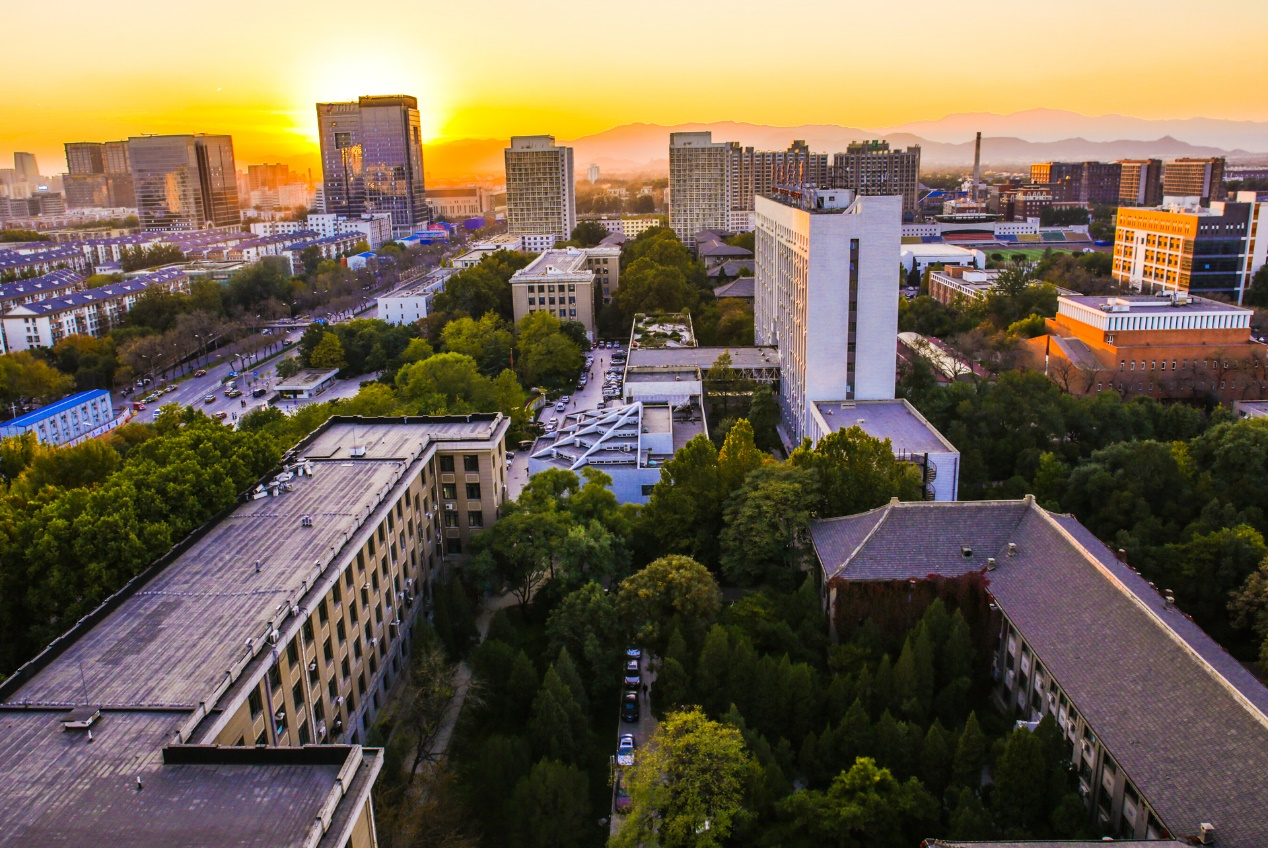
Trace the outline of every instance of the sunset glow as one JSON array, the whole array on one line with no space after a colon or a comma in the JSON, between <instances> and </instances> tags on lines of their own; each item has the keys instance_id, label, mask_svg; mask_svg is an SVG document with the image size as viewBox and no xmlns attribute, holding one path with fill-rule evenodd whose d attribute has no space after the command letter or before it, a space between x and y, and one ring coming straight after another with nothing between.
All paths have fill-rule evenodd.
<instances>
[{"instance_id":1,"label":"sunset glow","mask_svg":"<svg viewBox=\"0 0 1268 848\"><path fill-rule=\"evenodd\" d=\"M877 128L964 111L1009 112L1039 107L1162 118L1268 119L1268 103L1257 87L1209 82L1268 78L1268 57L1263 51L1211 48L1189 62L1165 61L1159 54L1193 6L1167 0L1149 5L1072 0L1059 7L974 0L957 3L859 4L815 0L780 10L754 0L685 3L669 0L614 5L565 0L532 6L499 0L476 4L381 1L373 10L320 0L303 5L225 0L214 14L201 4L67 0L53 18L38 4L12 4L5 11L9 73L0 89L0 158L15 150L33 150L48 173L64 169L63 142L113 139L149 132L231 132L239 162L312 158L315 148L314 103L372 93L407 93L418 97L425 137L431 141L548 132L566 140L628 122L672 123L729 119L772 124L830 123ZM1251 33L1268 29L1268 3L1216 0L1203 6L1203 15Z\"/></svg>"}]
</instances>

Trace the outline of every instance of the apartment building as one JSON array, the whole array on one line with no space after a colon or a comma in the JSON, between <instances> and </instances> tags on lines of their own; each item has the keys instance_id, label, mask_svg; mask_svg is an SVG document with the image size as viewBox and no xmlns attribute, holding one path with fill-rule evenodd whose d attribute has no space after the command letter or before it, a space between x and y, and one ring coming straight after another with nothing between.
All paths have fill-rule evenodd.
<instances>
[{"instance_id":1,"label":"apartment building","mask_svg":"<svg viewBox=\"0 0 1268 848\"><path fill-rule=\"evenodd\" d=\"M91 273L91 266L87 256L81 251L70 245L46 246L46 242L15 249L0 248L0 275L9 274L14 276L47 274L57 270L70 270L81 273Z\"/></svg>"},{"instance_id":2,"label":"apartment building","mask_svg":"<svg viewBox=\"0 0 1268 848\"><path fill-rule=\"evenodd\" d=\"M875 600L887 584L904 599L901 615L910 622L937 596L962 611L976 637L989 643L994 703L1006 716L1032 723L1050 714L1062 730L1092 828L1122 840L1173 840L1166 845L1215 844L1229 848L1257 848L1268 843L1268 819L1262 813L1268 794L1268 690L1184 614L1170 595L1153 586L1072 517L1045 511L1029 496L1019 501L926 503L898 502L858 515L814 521L809 531L819 566L817 574L833 635L845 636L867 615L886 616ZM1070 844L1103 845L1100 840ZM964 845L954 840L933 845Z\"/></svg>"},{"instance_id":3,"label":"apartment building","mask_svg":"<svg viewBox=\"0 0 1268 848\"><path fill-rule=\"evenodd\" d=\"M1166 163L1163 170L1163 186L1162 193L1164 197L1199 197L1201 205L1206 206L1213 201L1224 200L1223 183L1226 163L1224 157L1194 158L1185 157Z\"/></svg>"},{"instance_id":4,"label":"apartment building","mask_svg":"<svg viewBox=\"0 0 1268 848\"><path fill-rule=\"evenodd\" d=\"M834 153L830 183L833 187L850 189L857 196L900 195L903 200L903 219L908 222L914 219L918 211L918 199L920 183L920 145L914 145L904 149L891 149L887 141L873 140L849 143L845 152Z\"/></svg>"},{"instance_id":5,"label":"apartment building","mask_svg":"<svg viewBox=\"0 0 1268 848\"><path fill-rule=\"evenodd\" d=\"M412 629L431 595L431 582L461 546L456 530L446 529L444 457L463 456L464 479L481 478L489 464L504 469L505 418L493 414L391 419L333 418L284 457L282 466L241 497L236 508L200 528L0 686L0 715L7 730L0 751L0 781L9 803L0 808L0 844L97 845L104 831L125 846L255 844L265 835L272 844L370 848L376 844L370 791L382 763L382 752L361 745L394 684L407 672ZM479 470L468 471L467 455L475 456Z\"/></svg>"},{"instance_id":6,"label":"apartment building","mask_svg":"<svg viewBox=\"0 0 1268 848\"><path fill-rule=\"evenodd\" d=\"M1055 202L1090 204L1114 204L1119 202L1123 167L1121 163L1081 162L1070 163L1060 162L1047 162L1031 164L1031 184L1049 186Z\"/></svg>"},{"instance_id":7,"label":"apartment building","mask_svg":"<svg viewBox=\"0 0 1268 848\"><path fill-rule=\"evenodd\" d=\"M856 198L846 189L829 189L779 197L759 197L756 202L755 275L755 316L756 344L778 346L781 371L780 395L781 423L793 444L808 434L813 402L894 398L897 337L897 308L895 273L900 257L902 202L898 195Z\"/></svg>"},{"instance_id":8,"label":"apartment building","mask_svg":"<svg viewBox=\"0 0 1268 848\"><path fill-rule=\"evenodd\" d=\"M609 303L619 288L621 247L601 244L595 247L584 249L585 257L585 267L594 272L599 296L604 304Z\"/></svg>"},{"instance_id":9,"label":"apartment building","mask_svg":"<svg viewBox=\"0 0 1268 848\"><path fill-rule=\"evenodd\" d=\"M434 268L420 279L415 279L377 299L377 318L393 325L409 325L426 318L431 313L431 303L436 294L444 290L444 286L449 277L458 272L456 268Z\"/></svg>"},{"instance_id":10,"label":"apartment building","mask_svg":"<svg viewBox=\"0 0 1268 848\"><path fill-rule=\"evenodd\" d=\"M544 251L525 267L515 272L510 280L513 305L513 320L517 323L529 313L546 310L562 321L577 321L582 324L589 339L594 340L596 336L595 314L597 298L602 296L598 281L599 277L593 267L589 250L577 248ZM605 253L612 248L601 248Z\"/></svg>"},{"instance_id":11,"label":"apartment building","mask_svg":"<svg viewBox=\"0 0 1268 848\"><path fill-rule=\"evenodd\" d=\"M1162 176L1163 168L1162 161L1158 159L1145 159L1141 160L1120 160L1117 164L1121 167L1118 202L1123 205L1134 206L1158 206L1162 201Z\"/></svg>"},{"instance_id":12,"label":"apartment building","mask_svg":"<svg viewBox=\"0 0 1268 848\"><path fill-rule=\"evenodd\" d=\"M515 235L535 234L549 238L551 248L557 240L568 240L576 224L574 157L572 147L556 146L554 136L512 136L511 145L504 152L508 233Z\"/></svg>"},{"instance_id":13,"label":"apartment building","mask_svg":"<svg viewBox=\"0 0 1268 848\"><path fill-rule=\"evenodd\" d=\"M290 262L291 274L302 273L304 269L303 252L310 248L317 249L322 259L337 261L340 256L353 250L362 239L360 233L346 233L301 240L287 245L276 254L284 257Z\"/></svg>"},{"instance_id":14,"label":"apartment building","mask_svg":"<svg viewBox=\"0 0 1268 848\"><path fill-rule=\"evenodd\" d=\"M114 428L120 421L115 417L110 391L98 389L76 393L17 417L0 425L0 438L17 437L31 432L42 445L67 446L76 444Z\"/></svg>"},{"instance_id":15,"label":"apartment building","mask_svg":"<svg viewBox=\"0 0 1268 848\"><path fill-rule=\"evenodd\" d=\"M21 280L11 283L0 284L0 315L15 307L35 301L70 294L82 288L85 278L79 273L68 270L58 270L37 277Z\"/></svg>"},{"instance_id":16,"label":"apartment building","mask_svg":"<svg viewBox=\"0 0 1268 848\"><path fill-rule=\"evenodd\" d=\"M366 213L390 214L394 236L407 236L417 229L425 229L430 222L430 211L425 199L423 155L421 144L420 115L416 98L406 95L362 96L355 102L320 103L316 105L322 160L322 211L354 218Z\"/></svg>"},{"instance_id":17,"label":"apartment building","mask_svg":"<svg viewBox=\"0 0 1268 848\"><path fill-rule=\"evenodd\" d=\"M1171 292L1218 293L1241 304L1254 273L1268 261L1268 239L1257 238L1258 226L1268 218L1268 193L1237 192L1235 201L1214 201L1207 206L1198 205L1196 196L1167 199L1176 201L1160 207L1148 209L1120 208L1118 212L1114 248L1113 276L1117 281L1143 292Z\"/></svg>"},{"instance_id":18,"label":"apartment building","mask_svg":"<svg viewBox=\"0 0 1268 848\"><path fill-rule=\"evenodd\" d=\"M6 346L10 352L52 346L65 337L72 335L100 336L116 325L148 289L155 288L171 291L188 292L188 274L185 270L169 269L138 276L124 282L35 301L12 308L4 314L3 323Z\"/></svg>"},{"instance_id":19,"label":"apartment building","mask_svg":"<svg viewBox=\"0 0 1268 848\"><path fill-rule=\"evenodd\" d=\"M1068 391L1081 395L1113 390L1125 395L1145 395L1161 400L1250 400L1268 397L1268 346L1251 338L1252 310L1181 293L1169 296L1102 297L1069 295L1059 296L1057 316L1046 321L1046 334L1026 342L1031 367L1042 371Z\"/></svg>"}]
</instances>

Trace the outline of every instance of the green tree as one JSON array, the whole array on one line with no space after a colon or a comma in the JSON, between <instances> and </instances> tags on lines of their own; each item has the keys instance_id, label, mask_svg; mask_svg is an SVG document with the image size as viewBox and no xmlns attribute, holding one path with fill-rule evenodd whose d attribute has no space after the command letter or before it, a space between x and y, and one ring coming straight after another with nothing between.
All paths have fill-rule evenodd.
<instances>
[{"instance_id":1,"label":"green tree","mask_svg":"<svg viewBox=\"0 0 1268 848\"><path fill-rule=\"evenodd\" d=\"M893 497L905 500L915 500L921 498L921 479L914 465L896 458L889 440L879 440L869 435L856 425L827 435L812 448L807 440L792 453L789 460L794 467L806 468L815 475L819 497L815 507L819 516L850 515L880 506Z\"/></svg>"},{"instance_id":2,"label":"green tree","mask_svg":"<svg viewBox=\"0 0 1268 848\"><path fill-rule=\"evenodd\" d=\"M752 425L745 419L739 419L731 429L718 454L719 483L722 491L722 497L726 498L740 488L748 474L762 465L764 456L754 443L754 435Z\"/></svg>"},{"instance_id":3,"label":"green tree","mask_svg":"<svg viewBox=\"0 0 1268 848\"><path fill-rule=\"evenodd\" d=\"M457 319L446 325L441 333L444 346L448 351L468 356L476 362L481 373L492 378L510 365L513 335L496 313L489 312L477 321L465 316Z\"/></svg>"},{"instance_id":4,"label":"green tree","mask_svg":"<svg viewBox=\"0 0 1268 848\"><path fill-rule=\"evenodd\" d=\"M609 233L598 221L580 221L570 235L570 240L582 248L597 246Z\"/></svg>"},{"instance_id":5,"label":"green tree","mask_svg":"<svg viewBox=\"0 0 1268 848\"><path fill-rule=\"evenodd\" d=\"M644 646L657 655L664 656L669 637L668 622L677 621L689 643L699 646L718 614L721 604L721 593L715 580L705 567L688 557L672 554L656 560L621 583L617 598L617 607L628 631L634 633L638 644Z\"/></svg>"},{"instance_id":6,"label":"green tree","mask_svg":"<svg viewBox=\"0 0 1268 848\"><path fill-rule=\"evenodd\" d=\"M759 387L753 392L747 417L753 428L755 444L762 450L773 451L779 446L780 442L777 431L779 416L778 405L773 392L769 386L765 385Z\"/></svg>"},{"instance_id":7,"label":"green tree","mask_svg":"<svg viewBox=\"0 0 1268 848\"><path fill-rule=\"evenodd\" d=\"M993 818L973 789L964 786L959 792L949 821L949 837L956 839L973 841L993 839L998 833Z\"/></svg>"},{"instance_id":8,"label":"green tree","mask_svg":"<svg viewBox=\"0 0 1268 848\"><path fill-rule=\"evenodd\" d=\"M986 759L986 741L975 714L970 712L956 747L952 771L953 782L976 792L980 788L982 772Z\"/></svg>"},{"instance_id":9,"label":"green tree","mask_svg":"<svg viewBox=\"0 0 1268 848\"><path fill-rule=\"evenodd\" d=\"M748 584L769 580L779 585L788 586L799 571L806 549L808 526L817 495L816 480L809 470L788 465L774 465L753 471L744 484L728 503L724 513L720 561L723 573L729 581Z\"/></svg>"},{"instance_id":10,"label":"green tree","mask_svg":"<svg viewBox=\"0 0 1268 848\"><path fill-rule=\"evenodd\" d=\"M993 771L994 788L992 803L997 820L1007 833L1023 836L1037 836L1046 831L1049 811L1047 801L1049 784L1042 745L1036 736L1028 729L1018 728L1009 736L1003 752L996 762Z\"/></svg>"},{"instance_id":11,"label":"green tree","mask_svg":"<svg viewBox=\"0 0 1268 848\"><path fill-rule=\"evenodd\" d=\"M736 818L743 813L745 781L754 765L739 729L712 721L696 708L667 715L627 773L631 807L626 822L611 842L617 848L630 848L647 843L669 848L707 848L726 844Z\"/></svg>"},{"instance_id":12,"label":"green tree","mask_svg":"<svg viewBox=\"0 0 1268 848\"><path fill-rule=\"evenodd\" d=\"M518 509L510 513L479 535L472 543L473 556L469 568L474 576L493 585L506 588L517 598L521 609L525 608L536 590L548 581L552 562L551 551L561 535L559 522L555 521L543 521L542 516Z\"/></svg>"},{"instance_id":13,"label":"green tree","mask_svg":"<svg viewBox=\"0 0 1268 848\"><path fill-rule=\"evenodd\" d=\"M325 332L309 357L309 363L311 367L319 369L343 369L347 363L344 352L343 346L337 335L331 332Z\"/></svg>"},{"instance_id":14,"label":"green tree","mask_svg":"<svg viewBox=\"0 0 1268 848\"><path fill-rule=\"evenodd\" d=\"M614 595L605 592L600 584L591 582L566 595L549 615L546 627L551 652L556 654L565 650L585 668L584 677L591 681L591 694L596 696L607 689L619 669L623 638Z\"/></svg>"},{"instance_id":15,"label":"green tree","mask_svg":"<svg viewBox=\"0 0 1268 848\"><path fill-rule=\"evenodd\" d=\"M688 554L708 562L716 560L717 540L720 529L723 498L718 461L717 449L706 435L700 434L693 438L662 467L660 480L654 486L648 503L642 513L642 523L647 532L659 542L660 549Z\"/></svg>"},{"instance_id":16,"label":"green tree","mask_svg":"<svg viewBox=\"0 0 1268 848\"><path fill-rule=\"evenodd\" d=\"M530 773L517 783L511 796L509 808L515 811L516 826L510 829L510 844L519 848L577 848L588 843L593 829L588 780L586 774L578 768L552 759L542 759L535 764Z\"/></svg>"},{"instance_id":17,"label":"green tree","mask_svg":"<svg viewBox=\"0 0 1268 848\"><path fill-rule=\"evenodd\" d=\"M506 685L506 693L504 719L522 722L523 716L530 714L539 692L540 684L537 671L527 653L521 650L517 655L512 666Z\"/></svg>"},{"instance_id":18,"label":"green tree","mask_svg":"<svg viewBox=\"0 0 1268 848\"><path fill-rule=\"evenodd\" d=\"M538 755L572 764L583 763L591 741L591 732L584 713L569 688L552 665L547 671L533 704L532 717L529 724L530 737L535 751Z\"/></svg>"}]
</instances>

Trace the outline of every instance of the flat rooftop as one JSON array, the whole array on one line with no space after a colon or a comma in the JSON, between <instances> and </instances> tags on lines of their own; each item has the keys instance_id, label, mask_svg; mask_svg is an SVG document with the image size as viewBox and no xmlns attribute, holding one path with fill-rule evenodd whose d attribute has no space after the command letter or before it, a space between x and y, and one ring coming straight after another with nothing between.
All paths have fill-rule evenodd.
<instances>
[{"instance_id":1,"label":"flat rooftop","mask_svg":"<svg viewBox=\"0 0 1268 848\"><path fill-rule=\"evenodd\" d=\"M922 453L953 453L957 450L904 399L815 402L816 407L832 432L858 426L874 438L889 439L895 452Z\"/></svg>"},{"instance_id":2,"label":"flat rooftop","mask_svg":"<svg viewBox=\"0 0 1268 848\"><path fill-rule=\"evenodd\" d=\"M327 380L332 379L338 374L339 369L303 369L290 378L279 381L275 388L280 389L302 389L317 385Z\"/></svg>"},{"instance_id":3,"label":"flat rooftop","mask_svg":"<svg viewBox=\"0 0 1268 848\"><path fill-rule=\"evenodd\" d=\"M442 286L446 281L460 270L456 268L437 268L419 279L391 291L384 295L380 296L380 299L413 297L424 295L435 291L438 286Z\"/></svg>"},{"instance_id":4,"label":"flat rooftop","mask_svg":"<svg viewBox=\"0 0 1268 848\"><path fill-rule=\"evenodd\" d=\"M713 366L722 353L730 354L732 368L741 369L746 368L779 367L778 348L771 347L723 347L631 348L627 360L627 371L637 367L670 367L699 368L704 372Z\"/></svg>"},{"instance_id":5,"label":"flat rooftop","mask_svg":"<svg viewBox=\"0 0 1268 848\"><path fill-rule=\"evenodd\" d=\"M586 268L586 256L585 252L575 248L544 251L525 267L516 272L512 277L512 282L522 281L526 278L533 278L533 282L558 277L592 278L594 273Z\"/></svg>"},{"instance_id":6,"label":"flat rooftop","mask_svg":"<svg viewBox=\"0 0 1268 848\"><path fill-rule=\"evenodd\" d=\"M1061 301L1113 313L1127 313L1135 315L1162 315L1202 313L1223 313L1239 315L1250 315L1254 310L1192 295L1180 302L1173 302L1171 297L1143 295L1117 296L1096 296L1072 295L1060 297Z\"/></svg>"},{"instance_id":7,"label":"flat rooftop","mask_svg":"<svg viewBox=\"0 0 1268 848\"><path fill-rule=\"evenodd\" d=\"M351 448L357 447L365 450L364 458L380 460L405 458L417 453L429 442L486 440L509 427L509 420L500 413L478 413L464 416L438 416L392 419L362 419L347 417L337 419L340 426L320 431L296 448L296 455L313 460L351 460Z\"/></svg>"}]
</instances>

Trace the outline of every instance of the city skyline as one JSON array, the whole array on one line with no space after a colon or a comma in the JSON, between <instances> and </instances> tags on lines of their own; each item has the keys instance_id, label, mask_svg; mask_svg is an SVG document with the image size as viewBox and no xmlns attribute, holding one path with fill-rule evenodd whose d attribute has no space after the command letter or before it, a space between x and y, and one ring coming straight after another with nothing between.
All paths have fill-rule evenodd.
<instances>
[{"instance_id":1,"label":"city skyline","mask_svg":"<svg viewBox=\"0 0 1268 848\"><path fill-rule=\"evenodd\" d=\"M1166 42L1170 18L1078 2L1055 20L1040 8L1006 8L992 0L949 6L921 3L902 18L903 38L848 39L848 48L824 42L840 63L824 63L825 46L808 46L800 39L771 39L756 3L740 0L726 16L706 7L673 7L658 0L637 17L565 1L508 26L481 30L478 61L467 39L435 37L417 45L405 24L364 43L346 38L344 17L315 10L305 23L306 40L317 49L289 52L276 37L292 22L280 11L232 2L225 17L251 20L240 36L211 48L169 37L173 29L187 29L196 13L183 7L155 9L127 1L115 12L76 2L59 29L59 41L70 58L0 97L9 118L0 132L0 155L28 149L61 172L62 143L155 133L216 132L234 136L242 162L316 158L317 131L312 104L376 93L411 93L419 98L422 136L428 142L549 132L564 142L631 121L671 124L734 117L765 124L835 123L881 128L973 110L1003 114L1039 107L1070 110L1088 115L1124 114L1149 119L1207 118L1268 121L1268 104L1233 86L1209 86L1211 77L1252 79L1268 71L1268 57L1236 51L1202 57L1203 73L1155 60L1153 45ZM1042 32L1061 49L1061 60L984 73L985 62L943 62L923 47L971 42L970 25L987 26L1004 13L1017 32ZM103 37L119 34L121 20L128 20L128 42L147 45L149 59L169 69L160 79L141 63L124 62L105 75L87 70ZM886 13L819 3L809 10L824 33L894 27ZM1268 10L1242 0L1218 0L1206 10L1213 18L1236 19L1250 32L1268 27ZM438 7L425 15L428 32L461 32L472 26L459 7ZM34 7L16 7L5 15L12 32L37 33L44 22ZM14 59L32 68L45 57L38 38L15 39ZM1124 92L1107 81L1135 76L1148 65L1151 84ZM639 67L616 98L606 68ZM567 49L544 59L537 45L571 30ZM383 16L405 23L419 14L403 3L388 2ZM685 76L708 81L725 62L726 85L682 86ZM813 73L819 85L787 87L786 80ZM734 60L757 49L765 60L749 66ZM489 20L514 11L499 0L490 7ZM1118 36L1128 26L1135 36L1126 42Z\"/></svg>"}]
</instances>

